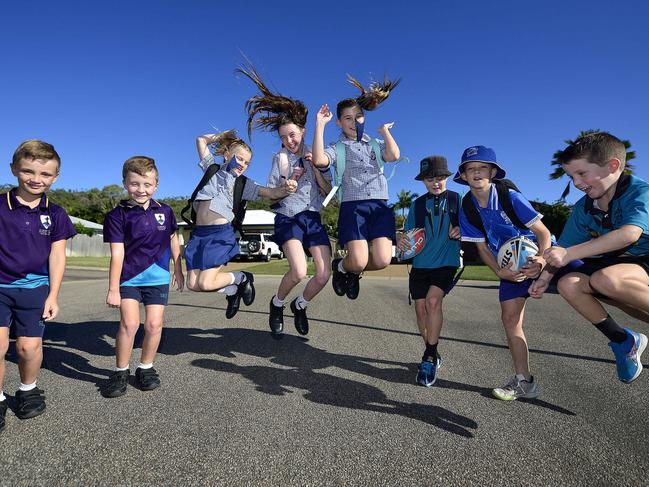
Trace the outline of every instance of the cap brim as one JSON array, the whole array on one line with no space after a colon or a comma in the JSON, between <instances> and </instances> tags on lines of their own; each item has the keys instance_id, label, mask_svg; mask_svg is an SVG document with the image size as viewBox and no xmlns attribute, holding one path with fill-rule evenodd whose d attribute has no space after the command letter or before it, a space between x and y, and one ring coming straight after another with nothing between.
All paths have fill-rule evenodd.
<instances>
[{"instance_id":1,"label":"cap brim","mask_svg":"<svg viewBox=\"0 0 649 487\"><path fill-rule=\"evenodd\" d=\"M421 181L426 177L429 176L430 173L420 173L413 179ZM430 175L430 177L449 177L453 174L450 172L446 172L448 173L436 174Z\"/></svg>"}]
</instances>

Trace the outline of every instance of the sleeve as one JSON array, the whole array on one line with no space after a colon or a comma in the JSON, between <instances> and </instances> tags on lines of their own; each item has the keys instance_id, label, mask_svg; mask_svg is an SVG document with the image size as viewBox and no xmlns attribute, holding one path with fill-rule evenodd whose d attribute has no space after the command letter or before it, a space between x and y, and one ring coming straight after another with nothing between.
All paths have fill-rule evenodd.
<instances>
[{"instance_id":1,"label":"sleeve","mask_svg":"<svg viewBox=\"0 0 649 487\"><path fill-rule=\"evenodd\" d=\"M270 188L275 188L280 186L280 182L281 176L280 178L279 161L279 153L276 153L273 158L271 168L268 179L268 184L266 185Z\"/></svg>"},{"instance_id":2,"label":"sleeve","mask_svg":"<svg viewBox=\"0 0 649 487\"><path fill-rule=\"evenodd\" d=\"M64 209L60 208L56 215L56 221L50 236L51 241L54 242L62 240L66 240L72 237L77 234L76 230L70 218L67 213Z\"/></svg>"},{"instance_id":3,"label":"sleeve","mask_svg":"<svg viewBox=\"0 0 649 487\"><path fill-rule=\"evenodd\" d=\"M205 172L209 166L215 163L214 157L210 152L210 154L201 160L198 164L204 173Z\"/></svg>"},{"instance_id":4,"label":"sleeve","mask_svg":"<svg viewBox=\"0 0 649 487\"><path fill-rule=\"evenodd\" d=\"M104 223L104 242L109 243L124 243L124 233L122 212L118 209L114 209L107 214Z\"/></svg>"},{"instance_id":5,"label":"sleeve","mask_svg":"<svg viewBox=\"0 0 649 487\"><path fill-rule=\"evenodd\" d=\"M326 155L329 160L329 164L335 166L337 157L336 156L336 143L330 143L324 150L325 155Z\"/></svg>"},{"instance_id":6,"label":"sleeve","mask_svg":"<svg viewBox=\"0 0 649 487\"><path fill-rule=\"evenodd\" d=\"M386 146L385 141L381 139L376 139L377 143L378 143L381 155L383 158L385 150ZM391 162L395 162L397 161L393 161Z\"/></svg>"},{"instance_id":7,"label":"sleeve","mask_svg":"<svg viewBox=\"0 0 649 487\"><path fill-rule=\"evenodd\" d=\"M585 200L583 199L575 204L558 240L558 245L562 247L566 248L586 242L592 239L587 223L584 204Z\"/></svg>"},{"instance_id":8,"label":"sleeve","mask_svg":"<svg viewBox=\"0 0 649 487\"><path fill-rule=\"evenodd\" d=\"M519 219L529 228L535 223L543 217L543 215L537 212L526 198L519 192L510 189L509 192L511 202L514 210Z\"/></svg>"},{"instance_id":9,"label":"sleeve","mask_svg":"<svg viewBox=\"0 0 649 487\"><path fill-rule=\"evenodd\" d=\"M261 187L260 185L250 179L247 179L243 190L242 199L249 201L258 201L261 199L259 195L259 190Z\"/></svg>"},{"instance_id":10,"label":"sleeve","mask_svg":"<svg viewBox=\"0 0 649 487\"><path fill-rule=\"evenodd\" d=\"M415 220L415 205L414 200L409 210L408 215L404 224L404 231L406 231L410 230L414 228Z\"/></svg>"},{"instance_id":11,"label":"sleeve","mask_svg":"<svg viewBox=\"0 0 649 487\"><path fill-rule=\"evenodd\" d=\"M626 204L622 206L622 218L621 225L633 225L641 228L644 233L649 233L649 191L643 189L634 190L634 194L630 195L631 197Z\"/></svg>"},{"instance_id":12,"label":"sleeve","mask_svg":"<svg viewBox=\"0 0 649 487\"><path fill-rule=\"evenodd\" d=\"M169 221L170 233L171 235L177 231L178 230L178 226L174 211L170 206L169 209Z\"/></svg>"},{"instance_id":13,"label":"sleeve","mask_svg":"<svg viewBox=\"0 0 649 487\"><path fill-rule=\"evenodd\" d=\"M485 242L485 237L483 233L469 222L462 208L460 208L459 220L460 224L461 238L462 241L475 242Z\"/></svg>"}]
</instances>

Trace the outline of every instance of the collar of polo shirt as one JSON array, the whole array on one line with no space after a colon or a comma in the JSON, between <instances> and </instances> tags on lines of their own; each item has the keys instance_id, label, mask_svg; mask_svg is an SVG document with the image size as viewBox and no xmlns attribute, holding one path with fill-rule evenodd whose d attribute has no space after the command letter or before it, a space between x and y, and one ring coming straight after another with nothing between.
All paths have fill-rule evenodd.
<instances>
[{"instance_id":1,"label":"collar of polo shirt","mask_svg":"<svg viewBox=\"0 0 649 487\"><path fill-rule=\"evenodd\" d=\"M16 187L6 193L7 203L10 210L20 207L29 207L19 202L16 196ZM42 194L38 207L42 210L47 210L49 207L49 200L46 194Z\"/></svg>"},{"instance_id":2,"label":"collar of polo shirt","mask_svg":"<svg viewBox=\"0 0 649 487\"><path fill-rule=\"evenodd\" d=\"M355 138L349 138L343 133L341 133L339 140L344 143L350 143L357 142ZM361 143L362 142L368 143L370 141L371 137L366 133L364 133L361 139Z\"/></svg>"},{"instance_id":3,"label":"collar of polo shirt","mask_svg":"<svg viewBox=\"0 0 649 487\"><path fill-rule=\"evenodd\" d=\"M126 208L131 208L140 207L142 206L135 203L134 203L127 199L123 200L121 200L119 204L120 206ZM160 203L153 199L150 200L149 208L154 207L159 207L163 206Z\"/></svg>"}]
</instances>

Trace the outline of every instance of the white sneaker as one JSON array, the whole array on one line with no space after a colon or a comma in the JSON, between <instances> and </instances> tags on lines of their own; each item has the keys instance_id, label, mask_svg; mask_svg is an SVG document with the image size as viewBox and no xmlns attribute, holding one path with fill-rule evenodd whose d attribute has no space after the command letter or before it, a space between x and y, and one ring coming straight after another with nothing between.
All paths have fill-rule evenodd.
<instances>
[{"instance_id":1,"label":"white sneaker","mask_svg":"<svg viewBox=\"0 0 649 487\"><path fill-rule=\"evenodd\" d=\"M517 375L502 387L493 389L492 392L493 396L504 401L512 401L518 399L527 399L536 398L538 395L538 388L537 381L535 381L533 376L531 381L525 380L523 376Z\"/></svg>"}]
</instances>

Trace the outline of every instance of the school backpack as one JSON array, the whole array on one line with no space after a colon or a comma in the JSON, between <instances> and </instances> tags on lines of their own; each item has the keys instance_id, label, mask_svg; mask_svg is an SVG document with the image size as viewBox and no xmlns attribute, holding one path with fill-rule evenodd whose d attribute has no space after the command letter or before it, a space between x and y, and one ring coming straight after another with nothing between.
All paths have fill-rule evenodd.
<instances>
[{"instance_id":1,"label":"school backpack","mask_svg":"<svg viewBox=\"0 0 649 487\"><path fill-rule=\"evenodd\" d=\"M209 166L205 171L201 179L188 200L186 205L181 211L181 217L192 230L196 224L196 213L193 205L199 192L204 188L209 181L216 173L222 165L214 163ZM242 226L246 211L247 201L242 198L245 185L247 180L247 176L236 176L233 194L233 209L234 217L231 223L233 227L239 234L242 238L244 235ZM189 216L186 215L189 211Z\"/></svg>"},{"instance_id":2,"label":"school backpack","mask_svg":"<svg viewBox=\"0 0 649 487\"><path fill-rule=\"evenodd\" d=\"M503 210L512 223L518 228L527 230L528 229L515 212L512 204L509 190L511 189L520 193L519 189L511 180L505 179L498 179L493 180L498 196L498 200ZM470 191L462 198L462 209L469 223L482 232L487 240L487 234L478 210L474 203Z\"/></svg>"},{"instance_id":3,"label":"school backpack","mask_svg":"<svg viewBox=\"0 0 649 487\"><path fill-rule=\"evenodd\" d=\"M288 152L285 148L282 148L278 154L279 169L280 177L285 180L290 178L290 166ZM321 195L326 197L332 188L331 184L324 176L319 169L314 167L313 169L314 175L318 189ZM304 162L301 158L300 163L301 167L304 167ZM310 151L310 147L305 146L305 151Z\"/></svg>"}]
</instances>

